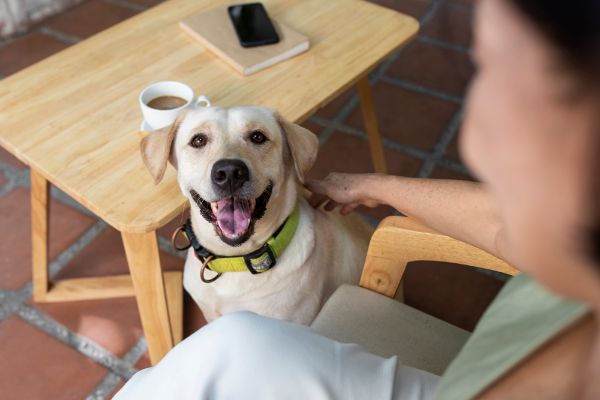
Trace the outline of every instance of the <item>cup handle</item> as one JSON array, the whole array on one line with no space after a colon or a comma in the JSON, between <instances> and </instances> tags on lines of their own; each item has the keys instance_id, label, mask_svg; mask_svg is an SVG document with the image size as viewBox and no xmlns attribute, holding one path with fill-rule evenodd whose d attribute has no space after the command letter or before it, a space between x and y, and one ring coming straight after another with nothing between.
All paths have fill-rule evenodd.
<instances>
[{"instance_id":1,"label":"cup handle","mask_svg":"<svg viewBox=\"0 0 600 400\"><path fill-rule=\"evenodd\" d=\"M209 100L206 96L200 96L196 99L195 103L195 107L200 107L198 106L205 107L210 107L211 105L210 101ZM200 104L203 103L205 104Z\"/></svg>"}]
</instances>

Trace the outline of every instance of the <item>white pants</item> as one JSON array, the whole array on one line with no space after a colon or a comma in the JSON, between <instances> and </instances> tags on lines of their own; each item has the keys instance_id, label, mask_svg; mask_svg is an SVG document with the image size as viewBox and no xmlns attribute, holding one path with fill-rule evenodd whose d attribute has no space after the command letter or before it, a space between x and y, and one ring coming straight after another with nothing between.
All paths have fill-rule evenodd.
<instances>
[{"instance_id":1,"label":"white pants","mask_svg":"<svg viewBox=\"0 0 600 400\"><path fill-rule=\"evenodd\" d=\"M225 316L207 325L172 349L155 367L143 370L134 375L114 398L118 400L143 399L179 400L196 399L298 399L306 400L319 399L386 399L419 400L432 398L439 378L429 373L398 364L396 357L385 359L367 352L357 345L340 343L322 336L307 327L268 318L247 312L236 312Z\"/></svg>"}]
</instances>

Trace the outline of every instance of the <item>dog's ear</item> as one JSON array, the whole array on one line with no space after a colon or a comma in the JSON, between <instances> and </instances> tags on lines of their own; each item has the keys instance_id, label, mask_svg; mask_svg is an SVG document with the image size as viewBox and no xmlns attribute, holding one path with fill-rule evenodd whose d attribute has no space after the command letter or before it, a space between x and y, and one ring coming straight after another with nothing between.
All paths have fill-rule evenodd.
<instances>
[{"instance_id":1,"label":"dog's ear","mask_svg":"<svg viewBox=\"0 0 600 400\"><path fill-rule=\"evenodd\" d=\"M140 145L141 153L143 161L153 178L155 184L159 184L164 175L167 165L168 160L174 163L174 158L171 153L174 139L184 115L180 115L172 125L153 131L143 138Z\"/></svg>"},{"instance_id":2,"label":"dog's ear","mask_svg":"<svg viewBox=\"0 0 600 400\"><path fill-rule=\"evenodd\" d=\"M301 183L304 183L304 178L306 174L312 167L316 159L319 147L319 141L316 135L307 129L295 124L276 114L277 119L285 136L291 155L297 175Z\"/></svg>"}]
</instances>

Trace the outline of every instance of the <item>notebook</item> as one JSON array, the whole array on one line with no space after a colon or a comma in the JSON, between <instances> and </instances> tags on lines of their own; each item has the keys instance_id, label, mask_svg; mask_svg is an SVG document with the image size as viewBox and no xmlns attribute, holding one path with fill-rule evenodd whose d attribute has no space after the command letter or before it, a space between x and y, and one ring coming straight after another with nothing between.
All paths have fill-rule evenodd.
<instances>
[{"instance_id":1,"label":"notebook","mask_svg":"<svg viewBox=\"0 0 600 400\"><path fill-rule=\"evenodd\" d=\"M227 7L219 7L208 11L190 16L180 22L180 27L194 39L240 73L244 75L249 75L273 65L286 60L309 49L309 41L307 37L281 24L272 21L281 40L276 44L247 48L241 46L227 11Z\"/></svg>"}]
</instances>

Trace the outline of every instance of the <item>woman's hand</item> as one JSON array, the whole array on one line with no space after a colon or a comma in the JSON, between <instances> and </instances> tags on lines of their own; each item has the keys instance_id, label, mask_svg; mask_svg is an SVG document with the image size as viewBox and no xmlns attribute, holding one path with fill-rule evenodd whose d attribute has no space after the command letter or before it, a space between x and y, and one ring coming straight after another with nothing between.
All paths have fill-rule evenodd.
<instances>
[{"instance_id":1,"label":"woman's hand","mask_svg":"<svg viewBox=\"0 0 600 400\"><path fill-rule=\"evenodd\" d=\"M384 175L379 174L360 174L330 173L324 180L308 180L304 186L313 193L308 202L315 208L325 204L324 209L327 211L331 211L339 205L341 206L340 212L343 216L348 214L360 205L364 205L368 207L375 207L381 203L377 198L377 184Z\"/></svg>"}]
</instances>

